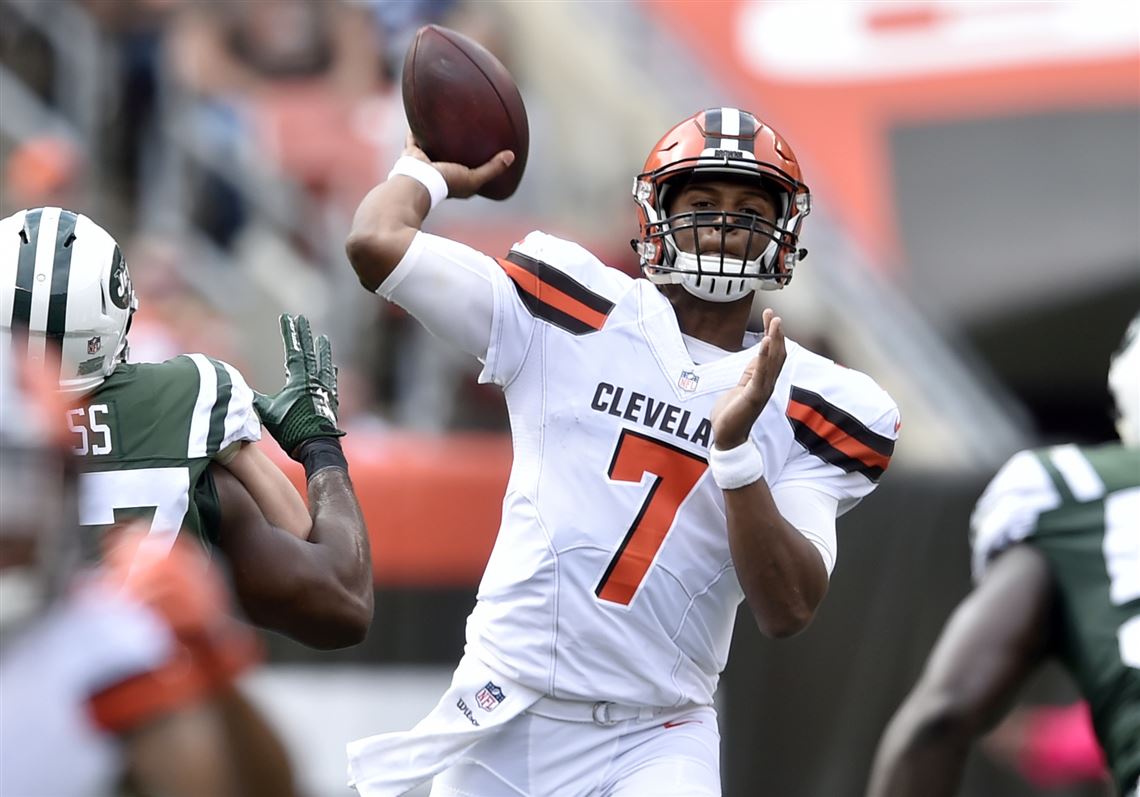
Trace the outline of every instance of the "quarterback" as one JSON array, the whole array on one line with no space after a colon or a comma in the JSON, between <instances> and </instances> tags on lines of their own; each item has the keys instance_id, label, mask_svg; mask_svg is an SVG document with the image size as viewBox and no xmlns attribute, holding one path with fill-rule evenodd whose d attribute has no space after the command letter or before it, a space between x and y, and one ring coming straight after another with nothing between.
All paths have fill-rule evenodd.
<instances>
[{"instance_id":1,"label":"quarterback","mask_svg":"<svg viewBox=\"0 0 1140 797\"><path fill-rule=\"evenodd\" d=\"M507 151L477 169L429 161L412 140L386 181L362 200L346 245L361 284L409 311L429 330L482 361L481 379L504 389L515 451L498 536L467 626L467 646L450 688L432 713L408 733L372 736L349 745L349 779L361 795L397 795L434 776L433 795L719 795L718 727L712 697L726 660L736 608L745 599L761 631L774 638L793 635L808 625L825 593L837 557L835 519L874 489L892 454L898 426L897 406L871 379L814 354L784 337L781 319L766 309L762 335L746 332L754 290L786 286L802 253L797 238L811 201L790 145L770 127L739 108L712 108L681 121L653 148L633 190L641 228L637 246L646 279L632 279L571 242L534 231L500 259L419 230L433 205L447 196L468 197L513 160Z\"/></svg>"},{"instance_id":2,"label":"quarterback","mask_svg":"<svg viewBox=\"0 0 1140 797\"><path fill-rule=\"evenodd\" d=\"M145 516L151 537L171 547L180 532L221 549L231 564L235 590L244 610L253 621L315 647L340 647L361 641L371 621L373 597L368 539L339 442L335 369L327 337L313 338L305 317L281 317L288 381L275 395L254 394L235 367L202 354L187 354L159 363L128 363L127 333L138 303L122 251L114 239L86 215L52 207L23 210L0 221L0 325L13 331L11 355L57 370L59 389L71 401L66 420L80 464L80 522L87 530L88 555L96 555L103 532L130 518ZM305 466L312 515L280 470L252 443L260 438L262 423L286 453Z\"/></svg>"},{"instance_id":3,"label":"quarterback","mask_svg":"<svg viewBox=\"0 0 1140 797\"><path fill-rule=\"evenodd\" d=\"M997 474L980 497L971 520L974 575L979 584L954 613L938 641L920 681L890 722L879 748L868 793L875 797L955 794L970 743L998 720L1032 672L1049 656L1058 659L1073 677L1087 703L1118 794L1128 797L1140 796L1140 316L1136 316L1109 368L1109 386L1116 404L1120 442L1094 446L1064 445L1016 453Z\"/></svg>"}]
</instances>

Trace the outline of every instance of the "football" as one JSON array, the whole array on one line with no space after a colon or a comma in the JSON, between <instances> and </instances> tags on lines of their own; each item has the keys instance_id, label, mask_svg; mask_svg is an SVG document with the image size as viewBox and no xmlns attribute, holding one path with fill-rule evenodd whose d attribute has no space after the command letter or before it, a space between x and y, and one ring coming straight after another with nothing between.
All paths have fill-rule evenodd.
<instances>
[{"instance_id":1,"label":"football","mask_svg":"<svg viewBox=\"0 0 1140 797\"><path fill-rule=\"evenodd\" d=\"M480 166L501 150L512 150L516 157L508 171L484 186L478 193L490 199L504 200L515 192L524 173L529 145L529 127L523 100L514 79L500 61L480 44L457 32L437 25L427 25L417 31L407 51L402 74L402 96L407 120L412 133L424 152L434 161L459 163L469 167Z\"/></svg>"}]
</instances>

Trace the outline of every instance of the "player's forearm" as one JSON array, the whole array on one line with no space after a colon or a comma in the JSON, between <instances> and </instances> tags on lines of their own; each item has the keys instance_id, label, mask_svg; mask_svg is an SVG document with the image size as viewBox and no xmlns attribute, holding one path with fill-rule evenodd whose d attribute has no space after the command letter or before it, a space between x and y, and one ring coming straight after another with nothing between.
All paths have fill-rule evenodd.
<instances>
[{"instance_id":1,"label":"player's forearm","mask_svg":"<svg viewBox=\"0 0 1140 797\"><path fill-rule=\"evenodd\" d=\"M400 262L431 209L431 197L425 185L405 175L397 175L375 187L366 195L357 208L346 244L346 254L361 283L370 291L374 291Z\"/></svg>"},{"instance_id":2,"label":"player's forearm","mask_svg":"<svg viewBox=\"0 0 1140 797\"><path fill-rule=\"evenodd\" d=\"M816 548L781 516L764 481L760 480L741 488L725 490L729 545L734 565L748 604L761 631L767 636L781 638L796 634L809 624L827 589L827 572Z\"/></svg>"},{"instance_id":3,"label":"player's forearm","mask_svg":"<svg viewBox=\"0 0 1140 797\"><path fill-rule=\"evenodd\" d=\"M969 737L963 733L950 716L936 711L927 711L909 702L890 725L880 744L873 767L866 797L951 797L956 793L969 749Z\"/></svg>"},{"instance_id":4,"label":"player's forearm","mask_svg":"<svg viewBox=\"0 0 1140 797\"><path fill-rule=\"evenodd\" d=\"M340 468L326 468L309 479L308 490L313 523L312 530L303 551L303 562L298 562L287 592L273 608L273 617L265 618L266 624L309 646L325 649L345 647L359 643L365 637L373 616L373 595L369 538L359 506L346 471Z\"/></svg>"}]
</instances>

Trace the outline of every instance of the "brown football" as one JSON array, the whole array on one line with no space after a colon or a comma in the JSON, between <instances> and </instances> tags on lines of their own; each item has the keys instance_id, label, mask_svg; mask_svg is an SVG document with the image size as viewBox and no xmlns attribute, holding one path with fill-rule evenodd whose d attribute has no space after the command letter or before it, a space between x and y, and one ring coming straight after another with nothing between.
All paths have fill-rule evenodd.
<instances>
[{"instance_id":1,"label":"brown football","mask_svg":"<svg viewBox=\"0 0 1140 797\"><path fill-rule=\"evenodd\" d=\"M479 167L501 150L512 150L516 157L509 170L484 186L478 193L493 200L504 200L515 192L524 173L529 145L529 127L524 103L514 79L500 61L480 44L457 32L437 25L427 25L417 31L406 54L402 76L402 95L408 124L417 142L433 161L460 163L469 167Z\"/></svg>"}]
</instances>

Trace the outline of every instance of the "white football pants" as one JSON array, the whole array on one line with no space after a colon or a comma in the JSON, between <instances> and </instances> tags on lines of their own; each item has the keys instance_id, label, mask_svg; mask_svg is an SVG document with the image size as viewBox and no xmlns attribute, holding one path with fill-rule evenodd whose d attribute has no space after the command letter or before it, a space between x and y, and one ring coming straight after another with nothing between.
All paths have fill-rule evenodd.
<instances>
[{"instance_id":1,"label":"white football pants","mask_svg":"<svg viewBox=\"0 0 1140 797\"><path fill-rule=\"evenodd\" d=\"M719 740L716 712L710 707L689 708L644 720L628 719L609 726L548 718L528 712L518 715L494 735L479 741L450 768L435 778L430 797L720 797Z\"/></svg>"}]
</instances>

